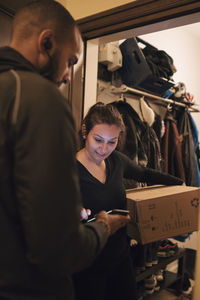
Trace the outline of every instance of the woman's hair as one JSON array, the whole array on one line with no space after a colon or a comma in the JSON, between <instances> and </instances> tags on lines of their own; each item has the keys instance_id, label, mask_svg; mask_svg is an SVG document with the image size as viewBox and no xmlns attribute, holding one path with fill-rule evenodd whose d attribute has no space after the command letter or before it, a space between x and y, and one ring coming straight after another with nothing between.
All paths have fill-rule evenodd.
<instances>
[{"instance_id":1,"label":"woman's hair","mask_svg":"<svg viewBox=\"0 0 200 300\"><path fill-rule=\"evenodd\" d=\"M117 109L111 104L105 104L101 102L97 102L96 104L91 107L82 122L82 128L79 133L80 135L81 142L81 146L84 147L85 141L83 137L84 135L87 136L94 126L100 124L116 125L117 126L121 129L122 134L125 130L125 126L121 115Z\"/></svg>"}]
</instances>

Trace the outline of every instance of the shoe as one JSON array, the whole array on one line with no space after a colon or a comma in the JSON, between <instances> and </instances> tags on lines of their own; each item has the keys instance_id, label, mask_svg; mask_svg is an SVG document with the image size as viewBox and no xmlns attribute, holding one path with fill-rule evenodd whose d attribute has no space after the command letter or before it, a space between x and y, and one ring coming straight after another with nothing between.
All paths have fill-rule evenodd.
<instances>
[{"instance_id":1,"label":"shoe","mask_svg":"<svg viewBox=\"0 0 200 300\"><path fill-rule=\"evenodd\" d=\"M157 285L157 281L155 275L151 275L145 279L144 282L145 290L146 288L151 289L153 288Z\"/></svg>"},{"instance_id":2,"label":"shoe","mask_svg":"<svg viewBox=\"0 0 200 300\"><path fill-rule=\"evenodd\" d=\"M158 263L158 259L154 259L156 260L152 260L152 265L157 265Z\"/></svg>"},{"instance_id":3,"label":"shoe","mask_svg":"<svg viewBox=\"0 0 200 300\"><path fill-rule=\"evenodd\" d=\"M178 247L177 243L174 243L169 240L167 240L168 246L170 253L172 253L173 256L175 253L177 253L178 249Z\"/></svg>"},{"instance_id":4,"label":"shoe","mask_svg":"<svg viewBox=\"0 0 200 300\"><path fill-rule=\"evenodd\" d=\"M160 290L160 285L156 285L154 288L155 293L156 292Z\"/></svg>"},{"instance_id":5,"label":"shoe","mask_svg":"<svg viewBox=\"0 0 200 300\"><path fill-rule=\"evenodd\" d=\"M168 244L167 244L166 240L162 241L161 241L159 246L158 249L157 256L160 257L165 257L163 258L167 257L170 257L172 255L169 250Z\"/></svg>"},{"instance_id":6,"label":"shoe","mask_svg":"<svg viewBox=\"0 0 200 300\"><path fill-rule=\"evenodd\" d=\"M145 293L146 295L150 295L154 293L154 288L145 288Z\"/></svg>"},{"instance_id":7,"label":"shoe","mask_svg":"<svg viewBox=\"0 0 200 300\"><path fill-rule=\"evenodd\" d=\"M158 248L157 256L160 257L168 257L172 256L178 251L178 247L177 243L173 243L169 240L162 240Z\"/></svg>"},{"instance_id":8,"label":"shoe","mask_svg":"<svg viewBox=\"0 0 200 300\"><path fill-rule=\"evenodd\" d=\"M147 262L146 260L145 265L147 268L152 267L153 263L152 261Z\"/></svg>"},{"instance_id":9,"label":"shoe","mask_svg":"<svg viewBox=\"0 0 200 300\"><path fill-rule=\"evenodd\" d=\"M157 281L160 282L164 280L163 272L162 268L161 270L157 271L155 274Z\"/></svg>"},{"instance_id":10,"label":"shoe","mask_svg":"<svg viewBox=\"0 0 200 300\"><path fill-rule=\"evenodd\" d=\"M153 265L157 265L158 263L157 250L158 252L159 241L157 242L153 242L152 245L152 263Z\"/></svg>"},{"instance_id":11,"label":"shoe","mask_svg":"<svg viewBox=\"0 0 200 300\"><path fill-rule=\"evenodd\" d=\"M182 290L183 295L188 295L192 292L192 288L191 283L189 279L189 277L187 273L185 273L184 276Z\"/></svg>"},{"instance_id":12,"label":"shoe","mask_svg":"<svg viewBox=\"0 0 200 300\"><path fill-rule=\"evenodd\" d=\"M145 266L148 267L152 267L152 243L148 243L150 244L145 245Z\"/></svg>"}]
</instances>

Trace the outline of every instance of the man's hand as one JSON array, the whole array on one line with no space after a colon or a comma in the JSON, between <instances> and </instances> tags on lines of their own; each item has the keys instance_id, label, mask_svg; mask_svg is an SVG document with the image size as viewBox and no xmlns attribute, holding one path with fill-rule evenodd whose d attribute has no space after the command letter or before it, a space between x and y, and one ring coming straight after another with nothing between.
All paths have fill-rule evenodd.
<instances>
[{"instance_id":1,"label":"man's hand","mask_svg":"<svg viewBox=\"0 0 200 300\"><path fill-rule=\"evenodd\" d=\"M96 219L96 222L100 222L104 223L108 230L108 235L112 235L118 230L123 227L127 225L128 221L129 223L131 219L129 215L126 216L117 214L108 214L104 211L102 211L95 215Z\"/></svg>"}]
</instances>

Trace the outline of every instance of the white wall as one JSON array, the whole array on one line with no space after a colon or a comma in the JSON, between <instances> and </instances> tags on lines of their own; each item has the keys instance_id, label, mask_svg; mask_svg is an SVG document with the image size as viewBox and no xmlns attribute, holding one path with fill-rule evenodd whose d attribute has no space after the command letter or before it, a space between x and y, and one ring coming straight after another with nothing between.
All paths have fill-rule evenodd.
<instances>
[{"instance_id":1,"label":"white wall","mask_svg":"<svg viewBox=\"0 0 200 300\"><path fill-rule=\"evenodd\" d=\"M188 92L194 95L194 99L196 103L200 104L200 81L199 77L200 67L200 31L199 24L195 24L162 31L140 36L140 37L153 45L161 50L165 51L173 58L177 71L173 77L175 82L181 81L185 83L187 91ZM195 120L199 129L200 129L200 113L191 113ZM199 28L199 35L197 29L195 28Z\"/></svg>"}]
</instances>

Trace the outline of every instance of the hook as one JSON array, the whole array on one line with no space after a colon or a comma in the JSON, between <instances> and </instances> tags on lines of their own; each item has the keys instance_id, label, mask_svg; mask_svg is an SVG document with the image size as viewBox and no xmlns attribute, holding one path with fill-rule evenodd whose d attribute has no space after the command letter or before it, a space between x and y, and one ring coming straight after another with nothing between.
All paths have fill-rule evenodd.
<instances>
[{"instance_id":1,"label":"hook","mask_svg":"<svg viewBox=\"0 0 200 300\"><path fill-rule=\"evenodd\" d=\"M121 93L119 98L118 101L122 101L126 102L126 98L125 98L123 93Z\"/></svg>"}]
</instances>

